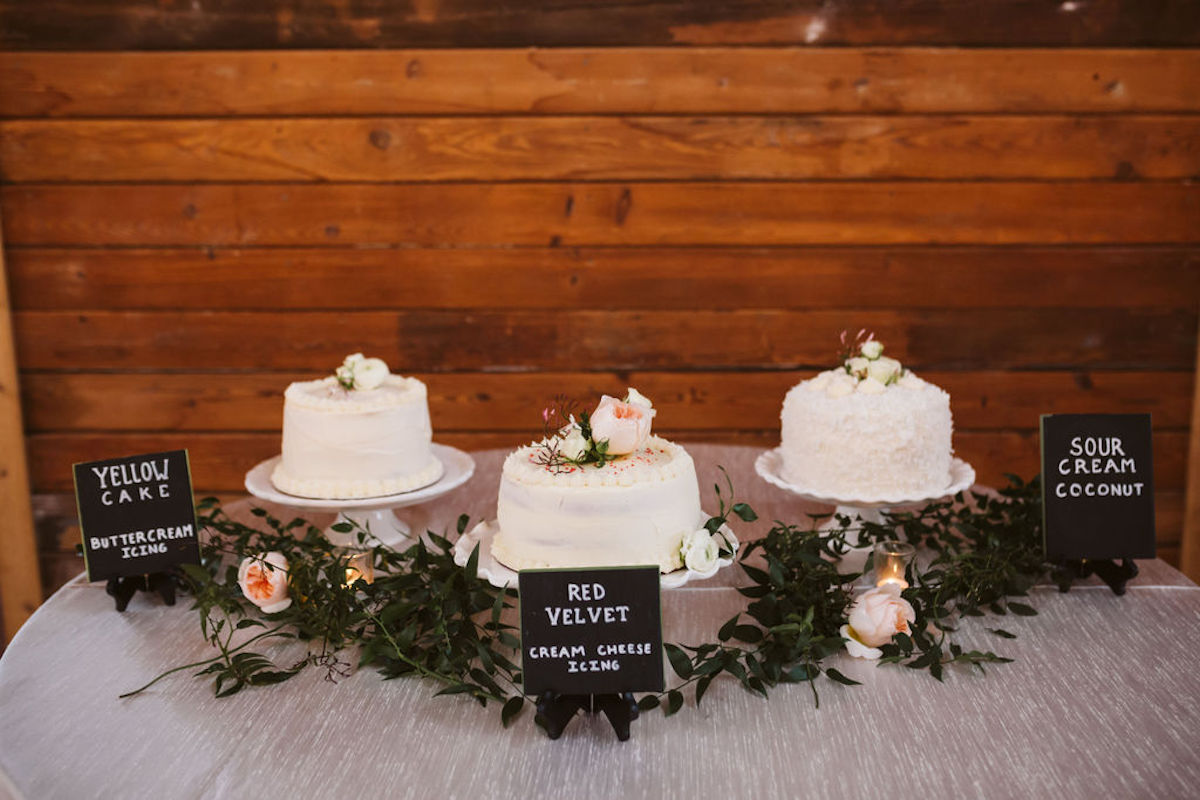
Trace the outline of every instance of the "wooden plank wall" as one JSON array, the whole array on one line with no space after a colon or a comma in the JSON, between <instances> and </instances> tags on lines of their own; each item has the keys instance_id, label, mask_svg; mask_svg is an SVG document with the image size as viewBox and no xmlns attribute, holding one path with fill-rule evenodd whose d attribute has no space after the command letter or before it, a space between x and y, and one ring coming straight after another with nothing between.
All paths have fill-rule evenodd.
<instances>
[{"instance_id":1,"label":"wooden plank wall","mask_svg":"<svg viewBox=\"0 0 1200 800\"><path fill-rule=\"evenodd\" d=\"M664 432L681 439L770 445L777 441L779 404L788 386L832 362L839 330L872 328L896 356L952 392L958 452L989 482L1037 471L1037 416L1042 411L1150 411L1154 414L1161 554L1176 561L1183 515L1200 284L1200 5L1187 0L793 2L533 2L509 8L478 0L386 2L64 0L54 3L0 1L0 191L34 488L45 507L69 487L73 460L187 446L200 489L238 492L246 468L277 452L282 388L291 380L327 373L348 352L363 350L429 382L437 439L466 449L516 445L540 427L537 410L558 390L588 395L634 384L656 400Z\"/></svg>"}]
</instances>

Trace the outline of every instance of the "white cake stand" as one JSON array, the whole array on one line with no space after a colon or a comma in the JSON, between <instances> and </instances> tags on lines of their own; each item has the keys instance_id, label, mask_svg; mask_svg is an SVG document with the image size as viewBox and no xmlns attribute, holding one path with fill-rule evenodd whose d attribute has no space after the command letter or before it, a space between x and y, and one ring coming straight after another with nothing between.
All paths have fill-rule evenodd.
<instances>
[{"instance_id":1,"label":"white cake stand","mask_svg":"<svg viewBox=\"0 0 1200 800\"><path fill-rule=\"evenodd\" d=\"M461 536L455 544L453 550L455 561L459 566L465 567L473 550L479 545L479 554L476 573L497 588L518 588L518 572L499 562L492 554L491 545L498 528L496 520L481 522ZM703 572L682 568L660 576L660 586L665 589L679 588L690 581L711 578L718 570L733 564L736 555L721 557L709 571ZM722 526L721 530L736 554L739 543L729 526Z\"/></svg>"},{"instance_id":2,"label":"white cake stand","mask_svg":"<svg viewBox=\"0 0 1200 800\"><path fill-rule=\"evenodd\" d=\"M820 527L823 531L839 529L838 516L860 519L865 522L883 524L885 514L895 507L927 503L964 491L974 484L976 475L973 467L961 459L953 458L951 462L949 484L943 487L929 487L925 490L876 496L846 496L834 497L813 488L793 484L784 479L782 473L782 456L780 448L761 453L754 464L758 475L769 483L811 501L836 506L834 516ZM844 566L861 571L872 548L864 547L851 549L842 559Z\"/></svg>"},{"instance_id":3,"label":"white cake stand","mask_svg":"<svg viewBox=\"0 0 1200 800\"><path fill-rule=\"evenodd\" d=\"M257 498L289 507L318 511L335 512L339 515L333 524L347 521L367 529L375 539L389 546L396 546L411 534L408 526L394 515L394 509L417 505L447 493L465 483L474 474L475 464L471 455L452 447L435 443L431 445L433 455L444 465L443 474L436 482L421 488L405 492L360 499L320 499L300 497L279 491L271 482L270 477L281 456L276 456L258 464L247 473L245 479L246 489ZM345 546L355 542L355 533L347 534L332 530L332 524L324 533L334 545Z\"/></svg>"}]
</instances>

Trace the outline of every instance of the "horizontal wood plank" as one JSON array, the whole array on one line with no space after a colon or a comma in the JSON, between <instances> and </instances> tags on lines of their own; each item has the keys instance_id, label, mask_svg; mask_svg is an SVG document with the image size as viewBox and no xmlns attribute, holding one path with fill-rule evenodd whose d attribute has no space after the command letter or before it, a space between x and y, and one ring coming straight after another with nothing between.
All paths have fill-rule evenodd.
<instances>
[{"instance_id":1,"label":"horizontal wood plank","mask_svg":"<svg viewBox=\"0 0 1200 800\"><path fill-rule=\"evenodd\" d=\"M188 448L196 491L235 491L243 488L245 473L256 464L279 453L280 437L276 433L242 433L36 434L28 437L34 491L63 491L71 489L72 463L133 454ZM1030 477L1039 471L1039 444L1036 432L959 432L954 437L955 453L975 467L980 483L1003 486L1005 472ZM1182 491L1185 481L1187 434L1181 432L1159 432L1154 435L1156 491ZM435 441L468 450L517 446L530 442L530 432L435 432ZM700 441L772 447L778 445L778 430L685 432L662 429L661 434L683 442Z\"/></svg>"},{"instance_id":2,"label":"horizontal wood plank","mask_svg":"<svg viewBox=\"0 0 1200 800\"><path fill-rule=\"evenodd\" d=\"M440 245L660 245L1190 243L1200 242L1200 184L1178 183L777 182L700 183L317 185L19 185L0 188L5 241L20 245Z\"/></svg>"},{"instance_id":3,"label":"horizontal wood plank","mask_svg":"<svg viewBox=\"0 0 1200 800\"><path fill-rule=\"evenodd\" d=\"M225 309L230 310L408 308L732 309L745 308L833 308L850 304L863 309L934 307L1099 307L1195 309L1200 301L1200 248L989 248L965 247L817 248L664 248L376 249L231 248L157 249L10 248L6 256L14 308L21 310L98 309Z\"/></svg>"},{"instance_id":4,"label":"horizontal wood plank","mask_svg":"<svg viewBox=\"0 0 1200 800\"><path fill-rule=\"evenodd\" d=\"M534 311L194 312L19 312L14 316L19 365L25 370L314 370L323 373L348 353L369 349L399 372L506 371L637 369L793 368L827 366L842 330L872 329L896 356L915 368L992 369L1015 368L1190 370L1196 353L1196 311L1101 309L973 309L895 311Z\"/></svg>"},{"instance_id":5,"label":"horizontal wood plank","mask_svg":"<svg viewBox=\"0 0 1200 800\"><path fill-rule=\"evenodd\" d=\"M509 50L462 49L449 50L117 53L0 53L0 115L11 117L54 116L267 116L441 114L541 114L904 113L1185 112L1200 109L1200 51L1196 50L783 48L648 48Z\"/></svg>"},{"instance_id":6,"label":"horizontal wood plank","mask_svg":"<svg viewBox=\"0 0 1200 800\"><path fill-rule=\"evenodd\" d=\"M142 0L6 0L0 4L0 44L3 48L122 50L132 49L367 48L422 46L490 46L651 45L708 43L899 44L1007 45L1012 44L1090 45L1172 45L1200 43L1200 11L1187 0L1092 0L1081 4L1031 3L1026 0L961 0L934 3L927 0L805 0L784 4L768 0L745 0L735 3L687 0L625 2L540 0L504 5L486 0L446 0L436 3L398 3L387 0L357 0L353 3L299 3L292 0L208 0L201 6Z\"/></svg>"},{"instance_id":7,"label":"horizontal wood plank","mask_svg":"<svg viewBox=\"0 0 1200 800\"><path fill-rule=\"evenodd\" d=\"M371 182L416 181L810 179L1179 179L1200 175L1200 116L856 116L830 117L519 117L225 120L12 121L0 123L0 178L8 182L228 182L232 181Z\"/></svg>"},{"instance_id":8,"label":"horizontal wood plank","mask_svg":"<svg viewBox=\"0 0 1200 800\"><path fill-rule=\"evenodd\" d=\"M561 392L589 403L602 394L623 395L627 386L635 386L654 401L661 420L682 431L776 428L783 395L794 383L814 375L813 370L771 372L669 372L589 373L584 372L515 374L459 373L416 375L427 383L433 425L437 431L477 430L484 424L493 430L527 432L537 428L539 412ZM292 381L314 379L316 373L126 374L72 373L25 373L20 384L30 433L85 431L274 431L280 426L283 389ZM920 376L949 391L957 430L1036 429L1041 413L1151 413L1156 428L1184 430L1189 426L1192 374L1185 372L1003 372L990 370L965 372L923 371Z\"/></svg>"}]
</instances>

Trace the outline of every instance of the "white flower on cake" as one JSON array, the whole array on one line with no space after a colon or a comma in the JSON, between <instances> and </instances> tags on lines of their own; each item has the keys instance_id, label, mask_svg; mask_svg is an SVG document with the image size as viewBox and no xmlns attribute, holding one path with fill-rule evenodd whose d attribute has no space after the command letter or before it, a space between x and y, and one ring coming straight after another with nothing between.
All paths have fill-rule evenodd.
<instances>
[{"instance_id":1,"label":"white flower on cake","mask_svg":"<svg viewBox=\"0 0 1200 800\"><path fill-rule=\"evenodd\" d=\"M869 362L867 369L868 377L872 378L885 385L890 383L897 379L902 371L902 367L899 361L891 358L883 357Z\"/></svg>"},{"instance_id":2,"label":"white flower on cake","mask_svg":"<svg viewBox=\"0 0 1200 800\"><path fill-rule=\"evenodd\" d=\"M589 419L593 441L597 443L607 441L607 454L612 455L627 455L635 452L643 447L650 435L653 409L644 405L625 402L605 394Z\"/></svg>"},{"instance_id":3,"label":"white flower on cake","mask_svg":"<svg viewBox=\"0 0 1200 800\"><path fill-rule=\"evenodd\" d=\"M557 449L562 456L569 461L576 461L588 451L588 443L582 432L581 428L575 423L560 431L561 439Z\"/></svg>"},{"instance_id":4,"label":"white flower on cake","mask_svg":"<svg viewBox=\"0 0 1200 800\"><path fill-rule=\"evenodd\" d=\"M707 577L709 573L715 573L720 553L720 547L718 542L707 529L702 528L685 535L682 541L680 550L681 558L688 569Z\"/></svg>"},{"instance_id":5,"label":"white flower on cake","mask_svg":"<svg viewBox=\"0 0 1200 800\"><path fill-rule=\"evenodd\" d=\"M858 346L858 354L854 354L852 345L843 361L843 366L846 373L858 381L876 381L884 387L897 382L906 373L899 360L881 356L884 348L881 342L875 340L872 334ZM869 394L879 393L877 388L873 386L866 389L859 390ZM860 331L859 340L866 331ZM843 332L843 343L846 337Z\"/></svg>"},{"instance_id":6,"label":"white flower on cake","mask_svg":"<svg viewBox=\"0 0 1200 800\"><path fill-rule=\"evenodd\" d=\"M868 377L857 384L856 391L863 394L883 394L886 390L886 385L872 377Z\"/></svg>"},{"instance_id":7,"label":"white flower on cake","mask_svg":"<svg viewBox=\"0 0 1200 800\"><path fill-rule=\"evenodd\" d=\"M280 612L289 607L292 601L288 594L288 563L286 557L278 551L272 551L257 557L248 557L243 560L238 571L238 583L245 597L268 614Z\"/></svg>"},{"instance_id":8,"label":"white flower on cake","mask_svg":"<svg viewBox=\"0 0 1200 800\"><path fill-rule=\"evenodd\" d=\"M842 627L842 635L849 640L847 651L854 657L878 659L882 654L877 648L890 642L897 633L911 634L910 623L915 622L915 613L908 601L902 598L900 588L893 584L866 591L856 599L851 607L847 625Z\"/></svg>"},{"instance_id":9,"label":"white flower on cake","mask_svg":"<svg viewBox=\"0 0 1200 800\"><path fill-rule=\"evenodd\" d=\"M346 357L342 365L335 370L335 375L340 385L347 390L358 390L367 391L380 387L390 373L387 365L383 360L376 358L366 358L359 352Z\"/></svg>"},{"instance_id":10,"label":"white flower on cake","mask_svg":"<svg viewBox=\"0 0 1200 800\"><path fill-rule=\"evenodd\" d=\"M633 387L629 387L624 402L641 407L648 410L651 417L656 416L656 411L653 407L652 401Z\"/></svg>"},{"instance_id":11,"label":"white flower on cake","mask_svg":"<svg viewBox=\"0 0 1200 800\"><path fill-rule=\"evenodd\" d=\"M881 342L873 339L869 339L861 346L860 351L863 357L870 360L874 360L880 358L884 348Z\"/></svg>"}]
</instances>

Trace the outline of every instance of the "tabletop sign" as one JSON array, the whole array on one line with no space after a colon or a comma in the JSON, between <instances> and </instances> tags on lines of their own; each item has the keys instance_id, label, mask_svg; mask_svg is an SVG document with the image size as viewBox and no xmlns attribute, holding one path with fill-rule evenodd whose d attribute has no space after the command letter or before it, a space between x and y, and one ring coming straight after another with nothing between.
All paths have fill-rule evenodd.
<instances>
[{"instance_id":1,"label":"tabletop sign","mask_svg":"<svg viewBox=\"0 0 1200 800\"><path fill-rule=\"evenodd\" d=\"M527 694L550 692L569 695L608 694L664 690L659 567L652 566L556 570L523 570L519 574L523 685Z\"/></svg>"},{"instance_id":2,"label":"tabletop sign","mask_svg":"<svg viewBox=\"0 0 1200 800\"><path fill-rule=\"evenodd\" d=\"M1066 559L1118 559L1155 557L1155 534L1151 421L1149 414L1057 414L1041 416L1043 519L1044 543L1047 557Z\"/></svg>"},{"instance_id":3,"label":"tabletop sign","mask_svg":"<svg viewBox=\"0 0 1200 800\"><path fill-rule=\"evenodd\" d=\"M200 562L189 462L186 449L74 464L76 494L88 580L96 581L165 571L178 564Z\"/></svg>"}]
</instances>

